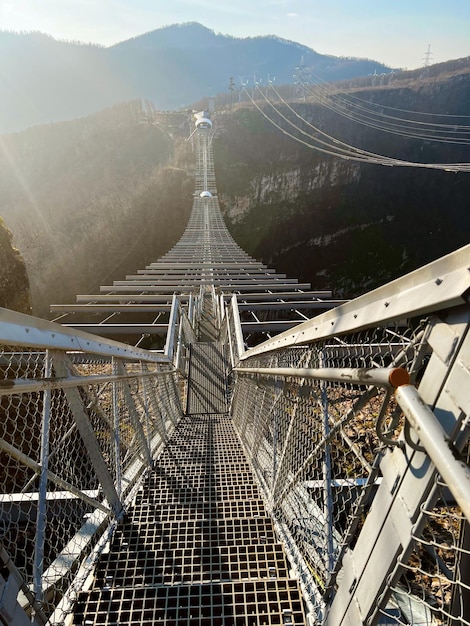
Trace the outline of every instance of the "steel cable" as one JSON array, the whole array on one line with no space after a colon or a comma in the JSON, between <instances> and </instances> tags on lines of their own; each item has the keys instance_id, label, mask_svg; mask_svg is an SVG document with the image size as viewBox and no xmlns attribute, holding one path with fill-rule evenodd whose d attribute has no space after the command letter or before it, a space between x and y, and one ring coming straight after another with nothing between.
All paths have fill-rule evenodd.
<instances>
[{"instance_id":1,"label":"steel cable","mask_svg":"<svg viewBox=\"0 0 470 626\"><path fill-rule=\"evenodd\" d=\"M412 167L458 172L459 171L470 171L470 163L427 163L408 161L390 157L363 150L340 140L322 131L297 113L286 101L279 96L282 103L288 107L297 117L314 130L317 135L321 135L330 141L325 141L307 132L286 117L264 93L258 86L258 91L269 106L287 123L294 129L317 144L311 143L289 132L279 124L262 109L246 89L244 91L252 103L265 118L281 132L309 148L339 158L361 162L366 162L389 166ZM273 90L278 96L277 91Z\"/></svg>"}]
</instances>

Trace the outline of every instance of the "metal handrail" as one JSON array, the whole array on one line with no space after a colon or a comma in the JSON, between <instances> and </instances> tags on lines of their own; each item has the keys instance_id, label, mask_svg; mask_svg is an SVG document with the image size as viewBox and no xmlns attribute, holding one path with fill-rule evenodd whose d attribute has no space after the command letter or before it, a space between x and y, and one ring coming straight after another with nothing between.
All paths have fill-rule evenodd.
<instances>
[{"instance_id":1,"label":"metal handrail","mask_svg":"<svg viewBox=\"0 0 470 626\"><path fill-rule=\"evenodd\" d=\"M410 379L408 372L402 368L291 368L264 368L236 367L233 371L243 375L255 375L286 378L291 377L305 379L309 379L332 382L350 383L360 385L372 385L382 387L397 387L408 384Z\"/></svg>"},{"instance_id":2,"label":"metal handrail","mask_svg":"<svg viewBox=\"0 0 470 626\"><path fill-rule=\"evenodd\" d=\"M155 352L139 348L102 337L97 337L91 334L66 328L58 324L6 309L0 307L0 343L20 347L71 351L81 351L85 353L136 361L142 361L150 363L161 363L168 362L167 357Z\"/></svg>"},{"instance_id":3,"label":"metal handrail","mask_svg":"<svg viewBox=\"0 0 470 626\"><path fill-rule=\"evenodd\" d=\"M458 250L383 286L298 325L294 329L281 333L274 338L266 341L240 355L240 360L246 360L253 356L283 348L310 343L343 334L355 332L370 327L376 327L398 319L417 317L438 310L444 310L466 302L466 295L470 289L470 244Z\"/></svg>"},{"instance_id":4,"label":"metal handrail","mask_svg":"<svg viewBox=\"0 0 470 626\"><path fill-rule=\"evenodd\" d=\"M449 439L433 412L422 399L420 393L414 386L406 385L398 388L395 395L397 401L418 437L427 454L450 489L465 516L470 520L470 468L466 463L459 459L454 450L449 444Z\"/></svg>"},{"instance_id":5,"label":"metal handrail","mask_svg":"<svg viewBox=\"0 0 470 626\"><path fill-rule=\"evenodd\" d=\"M97 385L111 382L114 383L126 380L135 379L152 378L171 375L175 373L175 368L157 371L133 373L116 375L98 375L84 376L54 377L38 379L10 379L0 380L0 396L13 395L25 393L32 393L41 391L62 389L90 385Z\"/></svg>"}]
</instances>

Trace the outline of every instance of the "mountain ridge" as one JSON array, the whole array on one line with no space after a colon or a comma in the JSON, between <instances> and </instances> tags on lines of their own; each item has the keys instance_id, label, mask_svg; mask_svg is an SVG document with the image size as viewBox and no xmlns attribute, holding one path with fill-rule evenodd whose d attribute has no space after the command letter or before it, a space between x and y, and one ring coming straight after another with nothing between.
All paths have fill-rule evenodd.
<instances>
[{"instance_id":1,"label":"mountain ridge","mask_svg":"<svg viewBox=\"0 0 470 626\"><path fill-rule=\"evenodd\" d=\"M223 45L224 41L240 42L258 40L272 40L282 44L288 44L306 53L312 53L322 56L341 59L332 55L318 53L317 51L305 45L286 38L281 37L274 34L243 37L236 37L229 34L218 32L205 26L198 22L187 22L179 24L173 24L138 35L109 46L107 48L115 48L119 47L130 46L151 40L154 46L156 44L163 47L165 41L173 44L173 46L185 48L196 48L202 44L207 45L211 40L214 44ZM178 44L174 41L170 41L163 35L167 33L179 34L183 31L187 32L188 28L193 32L192 39L188 41L187 35L182 37ZM198 43L194 41L195 33L202 40ZM368 60L359 58L356 60Z\"/></svg>"},{"instance_id":2,"label":"mountain ridge","mask_svg":"<svg viewBox=\"0 0 470 626\"><path fill-rule=\"evenodd\" d=\"M376 72L389 72L390 68L369 59L360 60L323 55L303 45L271 35L247 38L238 38L218 33L196 22L157 29L107 47L59 40L42 33L15 33L0 30L0 72L2 76L3 96L0 100L0 133L15 132L34 125L69 120L88 115L122 102L138 99L150 100L156 108L163 110L185 108L204 97L227 91L230 77L263 80L275 75L277 84L292 83L294 73L301 60L323 80L347 79Z\"/></svg>"}]
</instances>

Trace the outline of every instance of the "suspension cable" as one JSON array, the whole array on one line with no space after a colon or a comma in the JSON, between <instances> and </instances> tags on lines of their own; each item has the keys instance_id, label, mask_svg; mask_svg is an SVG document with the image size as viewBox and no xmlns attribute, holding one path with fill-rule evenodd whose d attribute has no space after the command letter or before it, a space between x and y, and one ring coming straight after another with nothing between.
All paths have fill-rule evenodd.
<instances>
[{"instance_id":1,"label":"suspension cable","mask_svg":"<svg viewBox=\"0 0 470 626\"><path fill-rule=\"evenodd\" d=\"M371 127L384 132L426 140L448 143L470 145L470 126L459 124L443 124L409 119L375 111L367 106L366 100L357 99L365 104L358 104L340 95L326 85L316 85L314 89L308 88L307 92L314 101L345 117L363 125Z\"/></svg>"},{"instance_id":2,"label":"suspension cable","mask_svg":"<svg viewBox=\"0 0 470 626\"><path fill-rule=\"evenodd\" d=\"M300 119L314 130L316 134L325 137L328 141L321 140L318 136L311 135L283 115L270 99L258 87L258 91L269 106L294 129L316 143L304 140L288 131L279 124L263 110L244 87L244 91L248 98L263 116L268 121L281 132L286 135L309 148L335 157L353 161L374 163L389 166L414 167L419 168L458 172L470 171L470 163L425 163L402 160L366 151L341 141L334 137L325 133L302 117L279 96L282 102Z\"/></svg>"},{"instance_id":3,"label":"suspension cable","mask_svg":"<svg viewBox=\"0 0 470 626\"><path fill-rule=\"evenodd\" d=\"M376 107L382 109L419 116L449 119L470 119L470 115L455 114L435 113L405 109L372 102L351 93L346 93L346 91L338 89L339 88L334 89L329 85L332 85L320 77L310 72L310 75L314 77L314 81L310 81L312 86L322 84L326 90L330 91L331 94L343 93L346 99L355 100L369 106ZM448 124L448 126L454 126L454 124ZM470 126L463 126L466 128L470 128ZM400 119L407 119L405 118L397 118Z\"/></svg>"}]
</instances>

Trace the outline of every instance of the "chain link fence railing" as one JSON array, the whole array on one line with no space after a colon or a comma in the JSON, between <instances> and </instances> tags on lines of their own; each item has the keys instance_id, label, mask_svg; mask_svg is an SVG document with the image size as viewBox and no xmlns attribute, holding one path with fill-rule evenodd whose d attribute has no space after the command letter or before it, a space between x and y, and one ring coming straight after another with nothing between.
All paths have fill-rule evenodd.
<instances>
[{"instance_id":1,"label":"chain link fence railing","mask_svg":"<svg viewBox=\"0 0 470 626\"><path fill-rule=\"evenodd\" d=\"M221 332L232 369L231 413L278 530L304 588L312 622L333 626L340 624L469 624L470 484L468 445L470 430L470 313L467 297L469 289L468 249L344 306L324 314L245 352L235 296L226 308ZM113 528L133 498L142 477L167 440L182 414L190 345L195 339L198 304L188 317L174 297L165 354L154 353L71 330L4 310L0 311L0 461L2 465L0 498L1 618L8 623L61 624Z\"/></svg>"},{"instance_id":2,"label":"chain link fence railing","mask_svg":"<svg viewBox=\"0 0 470 626\"><path fill-rule=\"evenodd\" d=\"M382 331L377 329L337 340L326 340L314 346L295 347L252 358L244 362L237 375L233 405L234 421L258 477L269 499L270 508L289 542L302 556L311 580L320 591L325 591L339 555L354 507L361 493L368 484L382 436L397 419L395 405L387 388L339 382L328 382L297 376L245 374L242 369L277 370L283 368L309 370L325 368L386 368L392 363L396 366L411 366L420 347L419 338L422 334L409 328L398 328ZM394 364L393 353L402 357ZM375 429L380 416L381 432Z\"/></svg>"},{"instance_id":3,"label":"chain link fence railing","mask_svg":"<svg viewBox=\"0 0 470 626\"><path fill-rule=\"evenodd\" d=\"M468 463L470 358L469 339L470 312L464 298L445 292L449 299L423 303L416 300L416 277L394 287L394 294L381 292L318 317L243 354L234 375L231 411L237 429L253 467L278 530L290 552L292 564L302 580L314 623L333 625L351 623L376 624L470 624L470 539L468 530L470 502L470 472ZM377 312L383 295L388 307L399 297L396 312L381 319ZM464 258L458 275L465 279L462 294L469 288ZM447 269L450 286L458 281L453 268ZM422 281L440 285L431 271ZM436 269L437 276L445 276L442 265ZM332 326L345 329L335 334Z\"/></svg>"},{"instance_id":4,"label":"chain link fence railing","mask_svg":"<svg viewBox=\"0 0 470 626\"><path fill-rule=\"evenodd\" d=\"M0 533L2 568L0 613L3 618L21 624L22 615L37 624L63 624L73 600L103 543L132 500L143 476L165 444L182 415L186 353L192 338L192 327L180 309L169 331L173 334L171 357L66 330L52 324L3 310L1 314L3 341L0 352ZM71 342L79 346L90 345L90 351L64 349ZM25 345L22 335L30 336L32 347Z\"/></svg>"}]
</instances>

